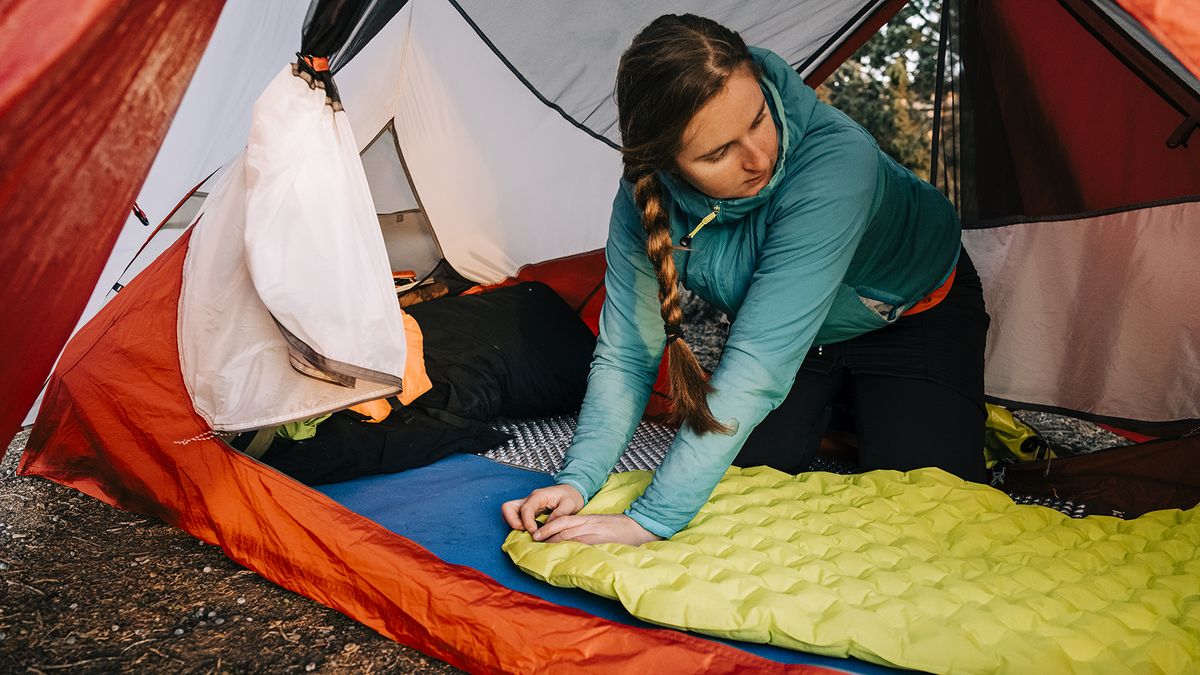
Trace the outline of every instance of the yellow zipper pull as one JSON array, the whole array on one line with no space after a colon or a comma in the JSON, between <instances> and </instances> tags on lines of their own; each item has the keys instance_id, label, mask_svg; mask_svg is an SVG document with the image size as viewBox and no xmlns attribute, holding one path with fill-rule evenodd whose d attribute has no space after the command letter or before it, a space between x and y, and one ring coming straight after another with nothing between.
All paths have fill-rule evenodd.
<instances>
[{"instance_id":1,"label":"yellow zipper pull","mask_svg":"<svg viewBox=\"0 0 1200 675\"><path fill-rule=\"evenodd\" d=\"M703 218L694 229L680 240L680 247L687 248L693 239L703 227L709 223L717 217L721 208L720 204L716 204L713 208L712 212Z\"/></svg>"}]
</instances>

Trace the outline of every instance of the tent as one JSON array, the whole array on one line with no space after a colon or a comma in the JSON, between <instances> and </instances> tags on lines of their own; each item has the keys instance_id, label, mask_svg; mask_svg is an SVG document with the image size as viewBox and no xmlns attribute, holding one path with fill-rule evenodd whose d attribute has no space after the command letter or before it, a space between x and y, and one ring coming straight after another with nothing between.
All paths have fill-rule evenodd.
<instances>
[{"instance_id":1,"label":"tent","mask_svg":"<svg viewBox=\"0 0 1200 675\"><path fill-rule=\"evenodd\" d=\"M24 200L39 206L5 222L4 286L17 300L3 336L6 373L16 373L2 423L12 426L26 408L97 277L91 308L107 302L68 344L56 367L20 471L62 482L114 505L156 515L212 544L265 577L337 609L406 644L473 671L529 671L559 664L598 669L613 663L678 671L862 666L758 652L676 632L647 628L516 590L402 529L347 508L345 494L310 489L233 450L216 432L254 427L249 420L222 426L197 410L181 355L180 299L191 279L185 262L204 225L186 230L188 197L246 144L250 105L295 50L302 22L352 3L319 3L310 10L288 2L227 2L218 23L216 2L152 12L113 0L66 11L51 4L23 3L1 34L6 44L20 44L13 27L41 21L62 31L20 53L39 55L0 91L5 156L21 158L22 172L7 171L0 194L6 215ZM1200 324L1186 308L1200 281L1187 252L1196 250L1200 155L1187 145L1200 114L1200 29L1190 8L1136 1L1078 0L1039 3L963 2L954 15L962 60L952 150L968 246L984 277L994 326L988 358L989 393L998 398L1168 428L1200 420ZM491 283L513 275L544 280L583 312L595 311L608 207L619 166L610 85L620 47L659 12L685 9L713 16L781 54L812 82L820 81L902 5L895 1L623 4L563 9L553 2L509 4L461 0L378 1L346 21L331 66L382 225L398 258L417 250L428 265L437 251L469 278ZM111 49L121 18L143 21L155 39L126 70L131 93L151 79L155 96L110 100L115 88L82 89L81 65L117 67ZM80 79L76 98L105 112L59 127L35 110L63 105L51 92ZM147 232L135 218L117 235L142 176L139 205L166 226L126 271ZM95 241L90 257L73 248L69 274L48 282L66 242ZM67 176L47 157L63 147L81 170ZM462 479L448 467L434 468L420 479L432 482ZM77 234L81 212L95 218L94 238ZM515 493L537 482L526 476L507 485ZM44 319L54 330L16 331ZM128 127L127 109L148 118ZM117 254L101 262L115 238Z\"/></svg>"}]
</instances>

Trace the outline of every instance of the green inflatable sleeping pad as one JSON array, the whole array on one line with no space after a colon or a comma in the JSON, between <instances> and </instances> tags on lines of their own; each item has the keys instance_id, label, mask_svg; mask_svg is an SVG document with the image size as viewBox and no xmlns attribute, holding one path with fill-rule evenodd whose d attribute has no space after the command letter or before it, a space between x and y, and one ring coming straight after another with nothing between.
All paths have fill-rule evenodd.
<instances>
[{"instance_id":1,"label":"green inflatable sleeping pad","mask_svg":"<svg viewBox=\"0 0 1200 675\"><path fill-rule=\"evenodd\" d=\"M846 476L820 472L790 475L764 467L731 468L689 526L671 539L640 546L535 543L527 533L513 531L503 548L525 572L558 586L579 588L620 601L633 615L650 622L728 638L941 673L1047 672L1148 673L1200 672L1200 520L1197 509L1153 512L1131 521L1099 516L1075 520L1046 507L1017 505L999 490L964 481L937 469L875 472ZM621 513L645 488L653 474L630 471L613 475L581 513Z\"/></svg>"}]
</instances>

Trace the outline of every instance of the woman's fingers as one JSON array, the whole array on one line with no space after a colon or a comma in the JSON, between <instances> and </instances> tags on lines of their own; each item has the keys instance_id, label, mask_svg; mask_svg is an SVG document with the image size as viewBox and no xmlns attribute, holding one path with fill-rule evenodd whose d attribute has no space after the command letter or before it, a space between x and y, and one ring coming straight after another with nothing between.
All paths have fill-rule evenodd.
<instances>
[{"instance_id":1,"label":"woman's fingers","mask_svg":"<svg viewBox=\"0 0 1200 675\"><path fill-rule=\"evenodd\" d=\"M583 505L583 501L577 489L569 486L558 485L552 487L536 489L525 498L504 502L501 507L502 514L507 524L513 529L533 533L539 530L537 516L543 512L550 511L547 523L562 517L576 513Z\"/></svg>"},{"instance_id":2,"label":"woman's fingers","mask_svg":"<svg viewBox=\"0 0 1200 675\"><path fill-rule=\"evenodd\" d=\"M574 526L567 527L553 535L541 540L545 543L557 543L571 541L590 545L608 543L614 543L613 533L606 527L606 523L602 520L585 517L579 517Z\"/></svg>"},{"instance_id":3,"label":"woman's fingers","mask_svg":"<svg viewBox=\"0 0 1200 675\"><path fill-rule=\"evenodd\" d=\"M511 500L502 504L502 514L504 519L510 528L516 530L524 530L519 511L521 506L526 500L524 499Z\"/></svg>"},{"instance_id":4,"label":"woman's fingers","mask_svg":"<svg viewBox=\"0 0 1200 675\"><path fill-rule=\"evenodd\" d=\"M536 532L539 528L535 517L544 509L556 506L556 503L551 501L546 494L539 491L534 491L530 496L525 499L519 510L520 518L524 530L531 533Z\"/></svg>"},{"instance_id":5,"label":"woman's fingers","mask_svg":"<svg viewBox=\"0 0 1200 675\"><path fill-rule=\"evenodd\" d=\"M549 543L572 541L588 544L614 543L637 546L660 539L624 514L593 514L584 516L563 516L544 526L532 535L535 541Z\"/></svg>"},{"instance_id":6,"label":"woman's fingers","mask_svg":"<svg viewBox=\"0 0 1200 675\"><path fill-rule=\"evenodd\" d=\"M533 538L537 541L561 541L565 539L555 537L565 531L585 524L589 521L589 516L565 515L545 524L533 534Z\"/></svg>"},{"instance_id":7,"label":"woman's fingers","mask_svg":"<svg viewBox=\"0 0 1200 675\"><path fill-rule=\"evenodd\" d=\"M558 543L572 541L583 543L604 543L604 539L602 535L593 532L594 526L592 523L587 522L564 530L554 536L542 541L545 543Z\"/></svg>"},{"instance_id":8,"label":"woman's fingers","mask_svg":"<svg viewBox=\"0 0 1200 675\"><path fill-rule=\"evenodd\" d=\"M588 527L580 527L561 534L559 541L573 541L584 544L593 545L609 543L613 543L608 536L602 533L592 533Z\"/></svg>"},{"instance_id":9,"label":"woman's fingers","mask_svg":"<svg viewBox=\"0 0 1200 675\"><path fill-rule=\"evenodd\" d=\"M569 500L563 498L553 510L548 517L546 521L547 524L557 519L565 516L572 515L578 510Z\"/></svg>"}]
</instances>

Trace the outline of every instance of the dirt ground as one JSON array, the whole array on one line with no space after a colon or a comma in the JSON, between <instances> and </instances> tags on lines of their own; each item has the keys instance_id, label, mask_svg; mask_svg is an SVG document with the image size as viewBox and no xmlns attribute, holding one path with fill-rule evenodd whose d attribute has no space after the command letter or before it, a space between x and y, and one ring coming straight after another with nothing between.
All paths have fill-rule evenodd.
<instances>
[{"instance_id":1,"label":"dirt ground","mask_svg":"<svg viewBox=\"0 0 1200 675\"><path fill-rule=\"evenodd\" d=\"M91 673L125 671L144 673L234 673L347 672L458 673L458 669L391 641L339 613L275 585L226 558L218 547L207 545L157 519L121 511L74 491L42 479L13 476L29 431L18 433L0 463L0 667L0 673Z\"/></svg>"}]
</instances>

